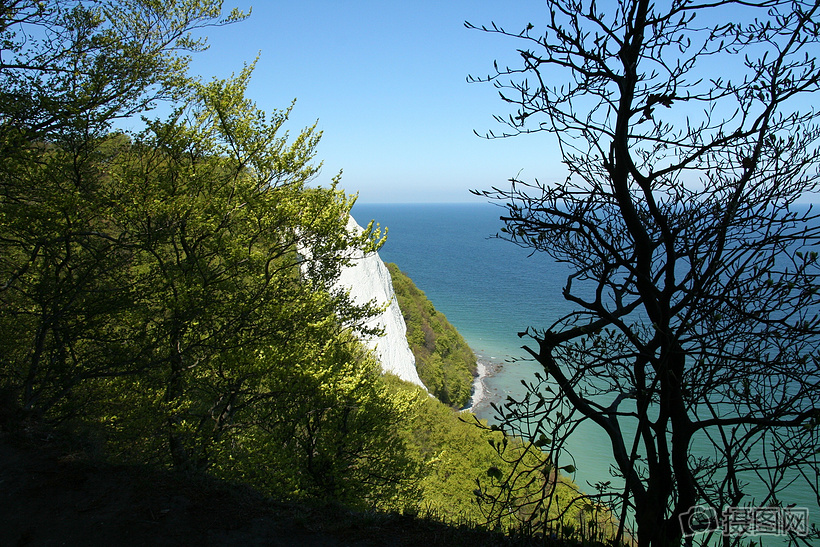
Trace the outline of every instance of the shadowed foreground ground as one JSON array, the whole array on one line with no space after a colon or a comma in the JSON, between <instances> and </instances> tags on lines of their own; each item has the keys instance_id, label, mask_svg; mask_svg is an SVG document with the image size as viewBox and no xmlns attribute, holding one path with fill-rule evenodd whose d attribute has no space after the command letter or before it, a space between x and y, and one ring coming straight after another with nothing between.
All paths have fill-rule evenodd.
<instances>
[{"instance_id":1,"label":"shadowed foreground ground","mask_svg":"<svg viewBox=\"0 0 820 547\"><path fill-rule=\"evenodd\" d=\"M0 432L0 546L147 546L213 545L228 546L443 545L521 545L517 541L470 529L449 527L409 516L355 513L339 507L313 507L273 502L247 488L202 477L184 478L172 472L133 466L114 466L96 461L85 454L39 436L11 436Z\"/></svg>"}]
</instances>

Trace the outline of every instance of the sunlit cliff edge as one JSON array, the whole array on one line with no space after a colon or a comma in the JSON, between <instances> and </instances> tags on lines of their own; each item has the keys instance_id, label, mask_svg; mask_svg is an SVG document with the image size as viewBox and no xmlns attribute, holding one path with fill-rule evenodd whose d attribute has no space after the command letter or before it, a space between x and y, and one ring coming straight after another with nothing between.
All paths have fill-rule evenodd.
<instances>
[{"instance_id":1,"label":"sunlit cliff edge","mask_svg":"<svg viewBox=\"0 0 820 547\"><path fill-rule=\"evenodd\" d=\"M357 249L351 256L351 263L343 268L335 286L348 291L356 304L364 304L374 300L380 305L388 304L382 313L370 319L365 326L372 327L379 326L383 331L383 336L366 338L362 341L372 349L381 364L383 371L391 373L406 381L425 387L418 374L414 355L408 343L406 335L407 328L394 291L390 273L376 251L366 254ZM351 215L347 227L348 232L360 233L362 229Z\"/></svg>"}]
</instances>

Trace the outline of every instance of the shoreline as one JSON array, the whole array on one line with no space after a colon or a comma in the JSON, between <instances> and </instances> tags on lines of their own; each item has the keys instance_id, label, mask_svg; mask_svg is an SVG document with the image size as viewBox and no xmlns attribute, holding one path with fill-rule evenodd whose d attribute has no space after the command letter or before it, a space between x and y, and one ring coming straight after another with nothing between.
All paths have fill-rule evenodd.
<instances>
[{"instance_id":1,"label":"shoreline","mask_svg":"<svg viewBox=\"0 0 820 547\"><path fill-rule=\"evenodd\" d=\"M475 414L477 408L481 409L482 405L486 405L489 398L490 392L485 380L496 375L502 366L484 358L484 357L476 353L476 374L473 380L469 402L460 411L469 411Z\"/></svg>"}]
</instances>

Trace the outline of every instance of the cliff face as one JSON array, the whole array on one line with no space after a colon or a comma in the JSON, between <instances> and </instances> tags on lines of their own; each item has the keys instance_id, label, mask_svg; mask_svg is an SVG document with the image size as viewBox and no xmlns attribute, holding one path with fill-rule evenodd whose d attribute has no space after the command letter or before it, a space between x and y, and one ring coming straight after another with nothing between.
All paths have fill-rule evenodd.
<instances>
[{"instance_id":1,"label":"cliff face","mask_svg":"<svg viewBox=\"0 0 820 547\"><path fill-rule=\"evenodd\" d=\"M384 371L392 373L409 382L425 387L418 375L415 364L415 358L409 346L406 336L407 327L394 292L390 273L377 253L365 254L359 251L351 255L352 263L343 269L336 284L338 288L349 291L352 299L359 304L364 304L374 299L380 305L389 304L384 312L370 320L367 325L371 327L378 325L384 331L384 335L364 340L365 344L372 349L380 362ZM351 216L347 228L351 232L361 232L362 229Z\"/></svg>"}]
</instances>

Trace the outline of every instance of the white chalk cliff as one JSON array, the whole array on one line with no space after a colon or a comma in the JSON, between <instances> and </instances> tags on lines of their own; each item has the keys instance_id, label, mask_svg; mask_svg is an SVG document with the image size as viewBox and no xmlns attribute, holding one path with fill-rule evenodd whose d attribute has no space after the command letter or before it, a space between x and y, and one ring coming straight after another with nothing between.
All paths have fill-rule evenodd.
<instances>
[{"instance_id":1,"label":"white chalk cliff","mask_svg":"<svg viewBox=\"0 0 820 547\"><path fill-rule=\"evenodd\" d=\"M381 336L362 340L373 351L381 364L383 371L392 373L409 382L425 387L418 375L415 364L415 358L409 346L406 336L406 325L395 295L390 274L377 252L365 254L359 250L351 255L351 264L343 268L335 287L348 291L354 303L363 304L375 300L380 305L388 304L386 309L367 323L368 327L379 326L385 333ZM362 229L351 216L347 228L349 232L360 233Z\"/></svg>"}]
</instances>

